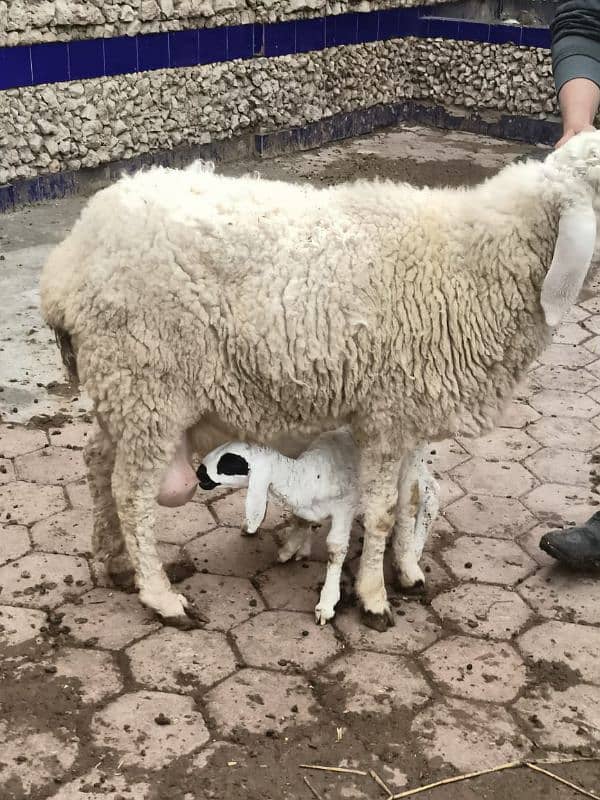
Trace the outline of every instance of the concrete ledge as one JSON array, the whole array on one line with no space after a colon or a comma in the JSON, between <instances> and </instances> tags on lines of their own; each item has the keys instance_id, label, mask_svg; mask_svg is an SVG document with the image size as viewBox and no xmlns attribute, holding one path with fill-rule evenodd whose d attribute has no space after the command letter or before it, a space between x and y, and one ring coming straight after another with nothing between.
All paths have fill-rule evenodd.
<instances>
[{"instance_id":1,"label":"concrete ledge","mask_svg":"<svg viewBox=\"0 0 600 800\"><path fill-rule=\"evenodd\" d=\"M447 109L441 106L409 100L340 114L305 126L272 132L264 132L192 147L180 147L165 151L143 154L131 159L113 162L94 168L43 175L6 185L0 187L0 213L6 213L28 205L80 194L90 194L114 182L120 175L151 166L183 167L198 159L220 162L240 160L255 156L265 158L291 152L312 149L327 143L364 135L376 130L404 122L415 123L448 130L459 130L497 138L536 144L552 145L560 138L561 128L558 119L543 120L511 115L467 113L463 110Z\"/></svg>"}]
</instances>

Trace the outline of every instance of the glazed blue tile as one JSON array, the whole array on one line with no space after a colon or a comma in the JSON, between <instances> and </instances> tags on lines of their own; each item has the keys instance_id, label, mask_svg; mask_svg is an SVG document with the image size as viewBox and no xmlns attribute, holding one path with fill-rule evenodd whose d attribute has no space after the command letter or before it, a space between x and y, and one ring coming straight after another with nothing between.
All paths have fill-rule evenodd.
<instances>
[{"instance_id":1,"label":"glazed blue tile","mask_svg":"<svg viewBox=\"0 0 600 800\"><path fill-rule=\"evenodd\" d=\"M0 213L5 213L14 210L15 202L15 194L14 187L9 184L4 185L0 185Z\"/></svg>"},{"instance_id":2,"label":"glazed blue tile","mask_svg":"<svg viewBox=\"0 0 600 800\"><path fill-rule=\"evenodd\" d=\"M218 28L206 28L198 31L199 41L199 64L207 64L225 61L227 57L227 32L225 27Z\"/></svg>"},{"instance_id":3,"label":"glazed blue tile","mask_svg":"<svg viewBox=\"0 0 600 800\"><path fill-rule=\"evenodd\" d=\"M325 18L316 18L314 19L300 20L296 21L296 52L305 52L321 50L325 47Z\"/></svg>"},{"instance_id":4,"label":"glazed blue tile","mask_svg":"<svg viewBox=\"0 0 600 800\"><path fill-rule=\"evenodd\" d=\"M549 28L541 28L523 27L522 30L521 45L530 47L545 48L549 49L551 45L551 36Z\"/></svg>"},{"instance_id":5,"label":"glazed blue tile","mask_svg":"<svg viewBox=\"0 0 600 800\"><path fill-rule=\"evenodd\" d=\"M508 25L490 25L489 43L500 44L511 43L519 45L521 41L522 28L520 26Z\"/></svg>"},{"instance_id":6,"label":"glazed blue tile","mask_svg":"<svg viewBox=\"0 0 600 800\"><path fill-rule=\"evenodd\" d=\"M140 35L138 38L138 50L139 70L141 71L161 69L169 66L169 33L157 33L155 34Z\"/></svg>"},{"instance_id":7,"label":"glazed blue tile","mask_svg":"<svg viewBox=\"0 0 600 800\"><path fill-rule=\"evenodd\" d=\"M460 38L460 24L459 20L431 17L427 19L427 36L433 38L438 37L448 39L456 39Z\"/></svg>"},{"instance_id":8,"label":"glazed blue tile","mask_svg":"<svg viewBox=\"0 0 600 800\"><path fill-rule=\"evenodd\" d=\"M358 26L357 14L353 13L348 13L335 16L335 42L336 46L348 45L355 44L357 40L357 24Z\"/></svg>"},{"instance_id":9,"label":"glazed blue tile","mask_svg":"<svg viewBox=\"0 0 600 800\"><path fill-rule=\"evenodd\" d=\"M125 74L137 71L138 67L138 43L135 37L122 36L104 40L105 64L105 71L106 75L110 75Z\"/></svg>"},{"instance_id":10,"label":"glazed blue tile","mask_svg":"<svg viewBox=\"0 0 600 800\"><path fill-rule=\"evenodd\" d=\"M325 48L335 47L335 16L326 16L325 19Z\"/></svg>"},{"instance_id":11,"label":"glazed blue tile","mask_svg":"<svg viewBox=\"0 0 600 800\"><path fill-rule=\"evenodd\" d=\"M276 23L265 26L264 37L264 54L267 56L277 56L295 53L296 41L296 21L284 22Z\"/></svg>"},{"instance_id":12,"label":"glazed blue tile","mask_svg":"<svg viewBox=\"0 0 600 800\"><path fill-rule=\"evenodd\" d=\"M255 23L253 26L253 54L256 56L260 56L264 55L264 25L261 23Z\"/></svg>"},{"instance_id":13,"label":"glazed blue tile","mask_svg":"<svg viewBox=\"0 0 600 800\"><path fill-rule=\"evenodd\" d=\"M254 25L250 24L246 25L241 25L231 26L227 28L227 60L231 60L241 58L251 58L254 54Z\"/></svg>"},{"instance_id":14,"label":"glazed blue tile","mask_svg":"<svg viewBox=\"0 0 600 800\"><path fill-rule=\"evenodd\" d=\"M169 54L171 67L187 67L196 65L198 62L198 32L195 30L184 30L184 31L169 32Z\"/></svg>"},{"instance_id":15,"label":"glazed blue tile","mask_svg":"<svg viewBox=\"0 0 600 800\"><path fill-rule=\"evenodd\" d=\"M31 55L29 46L20 46L18 47L9 47L0 49L0 90L22 86L32 85L32 76Z\"/></svg>"},{"instance_id":16,"label":"glazed blue tile","mask_svg":"<svg viewBox=\"0 0 600 800\"><path fill-rule=\"evenodd\" d=\"M490 26L489 24L472 21L460 21L459 27L460 31L460 39L479 42L488 42L490 34Z\"/></svg>"},{"instance_id":17,"label":"glazed blue tile","mask_svg":"<svg viewBox=\"0 0 600 800\"><path fill-rule=\"evenodd\" d=\"M33 83L37 84L63 81L67 81L69 77L69 66L68 47L67 43L57 42L58 43L41 44L31 46L31 52L33 75Z\"/></svg>"},{"instance_id":18,"label":"glazed blue tile","mask_svg":"<svg viewBox=\"0 0 600 800\"><path fill-rule=\"evenodd\" d=\"M399 16L398 9L390 9L388 10L383 10L378 12L379 21L378 24L378 40L384 40L399 37Z\"/></svg>"},{"instance_id":19,"label":"glazed blue tile","mask_svg":"<svg viewBox=\"0 0 600 800\"><path fill-rule=\"evenodd\" d=\"M100 77L104 75L104 51L103 40L99 39L92 40L77 40L69 42L68 46L69 56L69 74L71 80L85 79L89 78Z\"/></svg>"},{"instance_id":20,"label":"glazed blue tile","mask_svg":"<svg viewBox=\"0 0 600 800\"><path fill-rule=\"evenodd\" d=\"M378 37L378 30L379 16L378 12L368 12L366 13L357 13L357 43L363 43L377 41Z\"/></svg>"},{"instance_id":21,"label":"glazed blue tile","mask_svg":"<svg viewBox=\"0 0 600 800\"><path fill-rule=\"evenodd\" d=\"M398 37L411 36L415 36L426 35L427 25L427 21L423 14L423 10L419 7L411 7L407 8L398 8Z\"/></svg>"}]
</instances>

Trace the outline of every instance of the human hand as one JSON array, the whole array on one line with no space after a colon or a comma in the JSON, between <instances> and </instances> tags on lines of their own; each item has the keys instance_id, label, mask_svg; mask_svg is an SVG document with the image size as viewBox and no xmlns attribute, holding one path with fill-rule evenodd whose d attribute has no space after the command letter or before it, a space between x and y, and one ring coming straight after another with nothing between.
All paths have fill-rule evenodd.
<instances>
[{"instance_id":1,"label":"human hand","mask_svg":"<svg viewBox=\"0 0 600 800\"><path fill-rule=\"evenodd\" d=\"M576 125L571 126L563 131L563 135L560 140L556 143L555 148L556 150L562 146L574 136L582 132L588 132L596 130L593 125L585 124L580 126Z\"/></svg>"}]
</instances>

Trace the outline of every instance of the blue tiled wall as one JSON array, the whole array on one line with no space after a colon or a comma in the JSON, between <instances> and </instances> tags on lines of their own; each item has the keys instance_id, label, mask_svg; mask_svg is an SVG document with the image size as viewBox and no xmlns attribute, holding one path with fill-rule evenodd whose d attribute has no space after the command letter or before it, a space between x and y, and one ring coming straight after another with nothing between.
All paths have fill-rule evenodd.
<instances>
[{"instance_id":1,"label":"blue tiled wall","mask_svg":"<svg viewBox=\"0 0 600 800\"><path fill-rule=\"evenodd\" d=\"M500 44L508 43L537 48L550 48L550 31L545 28L534 28L466 21L435 16L435 7L425 6L331 16L267 24L252 24L153 34L0 48L0 89L98 77L171 67L184 67L260 56L273 57L344 45L379 41L409 36L462 40Z\"/></svg>"}]
</instances>

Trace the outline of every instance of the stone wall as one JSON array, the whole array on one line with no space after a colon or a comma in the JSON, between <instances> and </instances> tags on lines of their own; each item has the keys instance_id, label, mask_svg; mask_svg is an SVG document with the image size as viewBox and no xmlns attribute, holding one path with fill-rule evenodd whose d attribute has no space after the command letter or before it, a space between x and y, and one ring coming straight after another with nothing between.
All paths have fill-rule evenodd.
<instances>
[{"instance_id":1,"label":"stone wall","mask_svg":"<svg viewBox=\"0 0 600 800\"><path fill-rule=\"evenodd\" d=\"M365 11L391 7L439 4L453 0L328 0L108 0L12 0L0 0L0 47L51 41L108 37L163 31L254 22L271 22L279 20L342 13L348 11Z\"/></svg>"},{"instance_id":2,"label":"stone wall","mask_svg":"<svg viewBox=\"0 0 600 800\"><path fill-rule=\"evenodd\" d=\"M405 38L272 58L260 58L181 69L173 69L11 90L0 92L0 184L45 173L89 167L153 151L226 139L253 130L303 125L343 112L404 99L426 100L464 108L473 107L533 116L556 110L549 51L460 41Z\"/></svg>"}]
</instances>

